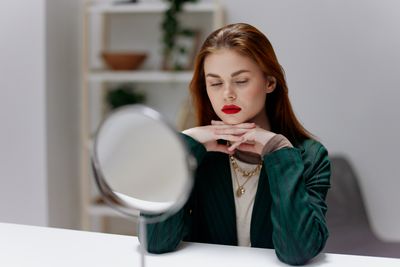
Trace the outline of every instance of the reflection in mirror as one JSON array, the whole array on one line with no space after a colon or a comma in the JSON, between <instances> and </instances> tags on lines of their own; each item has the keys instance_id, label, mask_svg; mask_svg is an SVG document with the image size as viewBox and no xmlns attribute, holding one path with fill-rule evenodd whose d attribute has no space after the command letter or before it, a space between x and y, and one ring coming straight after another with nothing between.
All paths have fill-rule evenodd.
<instances>
[{"instance_id":1,"label":"reflection in mirror","mask_svg":"<svg viewBox=\"0 0 400 267\"><path fill-rule=\"evenodd\" d=\"M123 213L133 216L139 217L140 229L140 239L142 243L142 253L145 246L145 224L163 220L170 214L181 208L188 198L192 184L191 169L193 165L179 136L166 122L158 112L148 107L141 105L131 105L116 110L102 123L96 135L92 153L92 163L93 171L98 188L106 202ZM139 216L141 214L145 214L153 216ZM144 257L142 257L142 265L144 265Z\"/></svg>"}]
</instances>

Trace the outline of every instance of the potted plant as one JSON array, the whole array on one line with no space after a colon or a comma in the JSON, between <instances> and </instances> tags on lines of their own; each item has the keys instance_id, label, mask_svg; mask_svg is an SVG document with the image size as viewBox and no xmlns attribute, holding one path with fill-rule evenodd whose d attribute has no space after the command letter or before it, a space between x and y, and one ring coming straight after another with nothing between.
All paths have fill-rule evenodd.
<instances>
[{"instance_id":1,"label":"potted plant","mask_svg":"<svg viewBox=\"0 0 400 267\"><path fill-rule=\"evenodd\" d=\"M125 83L116 86L107 91L106 98L106 102L107 102L110 109L115 109L122 106L132 104L141 103L145 102L146 98L144 93L142 93L135 91L133 84L129 83Z\"/></svg>"},{"instance_id":2,"label":"potted plant","mask_svg":"<svg viewBox=\"0 0 400 267\"><path fill-rule=\"evenodd\" d=\"M185 62L189 54L190 47L186 45L179 42L179 37L195 39L196 35L196 31L189 28L183 27L179 19L178 15L182 12L184 4L190 2L197 2L197 0L164 0L168 2L168 6L166 10L163 15L161 26L162 30L162 42L163 46L162 51L163 56L162 63L162 69L167 70L182 70L187 68L190 66L185 66Z\"/></svg>"}]
</instances>

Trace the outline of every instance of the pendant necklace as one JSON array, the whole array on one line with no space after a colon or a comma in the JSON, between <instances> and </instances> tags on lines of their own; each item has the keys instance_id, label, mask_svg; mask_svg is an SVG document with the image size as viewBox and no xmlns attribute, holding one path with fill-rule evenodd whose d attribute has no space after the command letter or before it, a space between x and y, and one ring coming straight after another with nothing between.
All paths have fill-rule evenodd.
<instances>
[{"instance_id":1,"label":"pendant necklace","mask_svg":"<svg viewBox=\"0 0 400 267\"><path fill-rule=\"evenodd\" d=\"M250 171L246 171L239 167L238 163L237 163L235 158L231 155L229 155L230 161L232 165L234 171L237 184L238 187L236 191L236 195L237 197L241 197L246 191L244 187L244 186L250 179L250 178L256 174L261 170L262 166L262 161L258 163L258 164L254 169ZM238 177L238 173L239 173L246 179L244 183L241 185L240 185Z\"/></svg>"}]
</instances>

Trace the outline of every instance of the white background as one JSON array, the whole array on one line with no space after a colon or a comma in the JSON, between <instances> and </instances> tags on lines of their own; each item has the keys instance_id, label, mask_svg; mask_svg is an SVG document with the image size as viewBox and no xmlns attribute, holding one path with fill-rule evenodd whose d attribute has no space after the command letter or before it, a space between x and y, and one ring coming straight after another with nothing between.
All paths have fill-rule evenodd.
<instances>
[{"instance_id":1,"label":"white background","mask_svg":"<svg viewBox=\"0 0 400 267\"><path fill-rule=\"evenodd\" d=\"M0 10L0 29L1 35L0 48L0 120L1 124L0 141L0 201L0 215L2 221L16 221L42 225L47 223L48 212L47 208L46 151L45 88L45 56L44 1L10 1L2 2Z\"/></svg>"}]
</instances>

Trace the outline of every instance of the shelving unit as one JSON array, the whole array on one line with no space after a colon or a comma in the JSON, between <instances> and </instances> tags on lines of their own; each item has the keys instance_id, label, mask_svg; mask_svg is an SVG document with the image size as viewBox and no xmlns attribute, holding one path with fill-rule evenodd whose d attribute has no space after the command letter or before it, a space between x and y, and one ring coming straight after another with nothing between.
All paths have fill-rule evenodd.
<instances>
[{"instance_id":1,"label":"shelving unit","mask_svg":"<svg viewBox=\"0 0 400 267\"><path fill-rule=\"evenodd\" d=\"M133 4L120 4L116 5L111 3L100 3L96 5L89 8L89 13L103 13L101 14L110 13L144 13L159 13L164 12L167 8L167 3L163 2L140 2ZM187 3L184 8L185 12L195 13L206 12L217 12L220 10L218 2L199 2L197 3ZM216 21L216 23L221 23L221 21ZM222 19L222 16L219 17Z\"/></svg>"},{"instance_id":2,"label":"shelving unit","mask_svg":"<svg viewBox=\"0 0 400 267\"><path fill-rule=\"evenodd\" d=\"M89 76L89 81L94 82L136 82L149 83L178 82L189 82L192 76L192 72L190 71L171 72L161 71L122 71L118 72L108 71L99 71L97 72L91 72Z\"/></svg>"},{"instance_id":3,"label":"shelving unit","mask_svg":"<svg viewBox=\"0 0 400 267\"><path fill-rule=\"evenodd\" d=\"M110 22L111 18L116 17L142 19L148 22L147 17L152 16L160 17L167 8L167 3L162 1L150 1L140 0L136 3L124 4L114 4L110 1L83 0L84 10L83 28L82 75L81 106L81 204L81 225L83 230L93 230L104 231L103 226L98 229L93 229L92 220L103 220L106 225L108 219L114 217L125 217L103 204L95 204L96 192L90 167L90 160L91 140L99 122L92 122L93 112L97 112L100 117L104 116L103 111L94 111L90 104L94 102L91 92L95 90L104 91L107 83L122 83L126 82L156 86L153 90L166 91L165 87L172 87L176 85L187 86L191 79L193 73L189 70L176 72L162 71L157 64L148 64L145 68L134 71L114 71L105 69L98 57L99 51L110 48L110 40L116 43L112 34L113 29ZM212 16L205 23L210 25L207 33L223 25L223 14L221 4L217 1L200 1L196 3L189 3L184 6L183 13L198 16ZM100 18L97 23L100 33L97 39L93 37L93 17ZM149 52L154 55L160 52L154 50ZM144 42L142 38L137 37L139 42ZM138 36L144 32L137 31ZM171 103L171 105L179 105L179 103ZM152 28L160 31L156 35L161 32L159 28Z\"/></svg>"}]
</instances>

